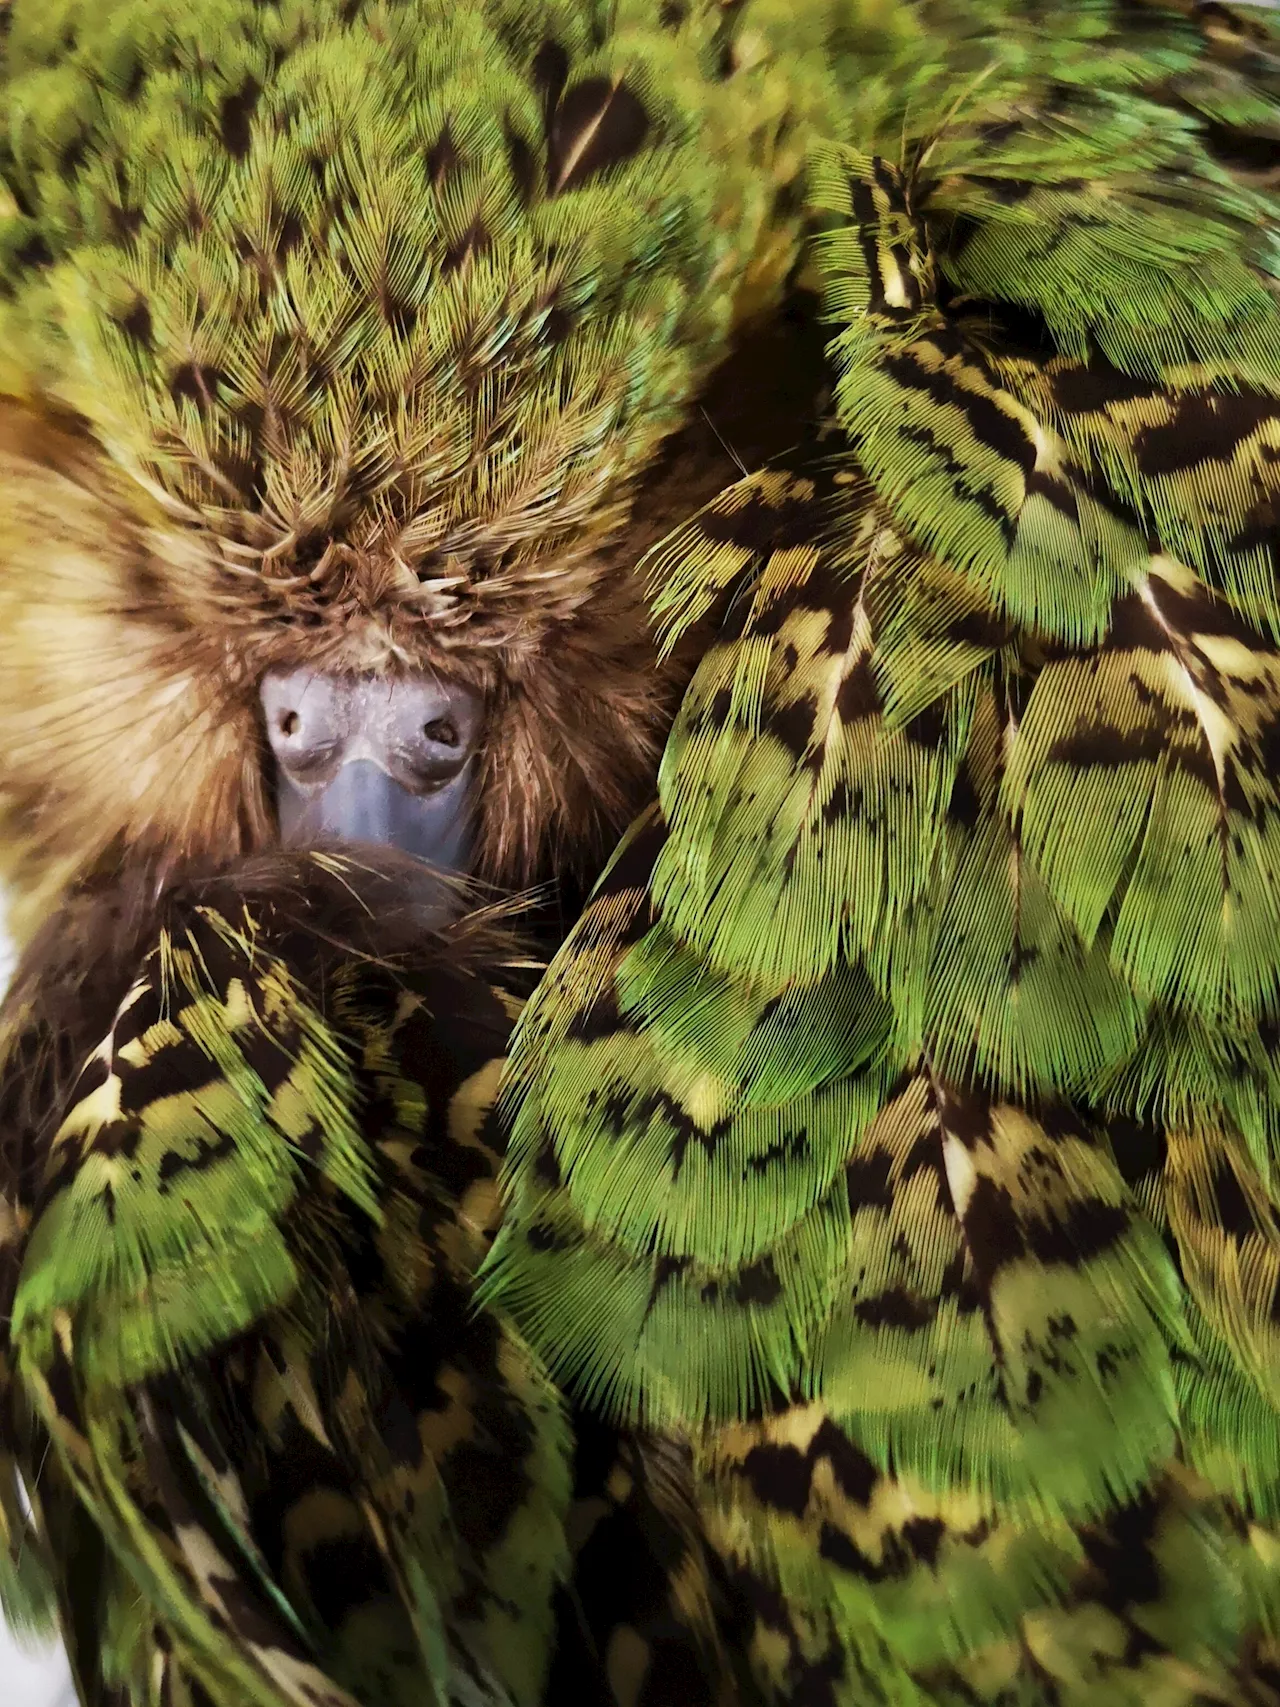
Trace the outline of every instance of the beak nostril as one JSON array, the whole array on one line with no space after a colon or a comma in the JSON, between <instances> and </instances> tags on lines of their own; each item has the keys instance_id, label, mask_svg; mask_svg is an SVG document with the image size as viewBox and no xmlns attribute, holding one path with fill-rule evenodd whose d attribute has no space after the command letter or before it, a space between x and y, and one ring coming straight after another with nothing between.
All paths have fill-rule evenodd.
<instances>
[{"instance_id":1,"label":"beak nostril","mask_svg":"<svg viewBox=\"0 0 1280 1707\"><path fill-rule=\"evenodd\" d=\"M422 732L427 739L442 746L451 748L459 746L460 738L456 724L448 717L432 719L424 725Z\"/></svg>"},{"instance_id":2,"label":"beak nostril","mask_svg":"<svg viewBox=\"0 0 1280 1707\"><path fill-rule=\"evenodd\" d=\"M273 761L277 826L283 842L301 845L320 837L387 844L440 867L461 872L470 870L476 760L483 728L484 700L477 691L427 672L419 676L347 675L299 668L266 672L259 688L263 732Z\"/></svg>"}]
</instances>

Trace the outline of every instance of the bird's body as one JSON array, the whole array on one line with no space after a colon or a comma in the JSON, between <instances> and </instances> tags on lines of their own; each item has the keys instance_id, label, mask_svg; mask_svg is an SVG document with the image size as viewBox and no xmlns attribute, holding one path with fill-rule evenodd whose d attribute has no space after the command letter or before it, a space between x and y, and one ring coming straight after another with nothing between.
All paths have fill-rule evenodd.
<instances>
[{"instance_id":1,"label":"bird's body","mask_svg":"<svg viewBox=\"0 0 1280 1707\"><path fill-rule=\"evenodd\" d=\"M0 845L27 952L9 1003L0 1133L6 1443L36 1510L5 1492L10 1612L56 1603L86 1707L615 1703L638 1707L1273 1707L1280 1699L1280 595L1280 62L1265 11L1157 0L618 0L17 2L7 9L0 145ZM280 849L315 836L386 841L504 889L559 884L560 946L501 1058L528 975L504 928L391 855ZM825 397L803 326L826 323Z\"/></svg>"}]
</instances>

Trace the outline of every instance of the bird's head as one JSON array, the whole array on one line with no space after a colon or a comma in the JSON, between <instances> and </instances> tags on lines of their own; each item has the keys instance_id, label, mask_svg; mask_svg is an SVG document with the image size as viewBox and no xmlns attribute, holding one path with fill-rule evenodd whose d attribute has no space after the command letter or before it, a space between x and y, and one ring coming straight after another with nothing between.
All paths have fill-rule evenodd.
<instances>
[{"instance_id":1,"label":"bird's head","mask_svg":"<svg viewBox=\"0 0 1280 1707\"><path fill-rule=\"evenodd\" d=\"M19 0L9 20L2 166L0 380L11 399L0 415L0 784L13 881L42 893L119 858L226 855L285 836L379 838L510 888L533 880L572 850L603 853L650 775L670 696L654 663L638 556L728 473L714 455L700 471L669 445L748 305L776 294L796 252L797 224L782 195L799 167L795 88L718 5L430 0L219 0Z\"/></svg>"}]
</instances>

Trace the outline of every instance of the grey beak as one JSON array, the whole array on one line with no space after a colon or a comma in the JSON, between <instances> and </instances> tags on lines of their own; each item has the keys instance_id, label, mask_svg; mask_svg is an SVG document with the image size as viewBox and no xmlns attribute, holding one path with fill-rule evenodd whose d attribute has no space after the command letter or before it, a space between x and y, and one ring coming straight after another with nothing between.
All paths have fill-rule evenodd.
<instances>
[{"instance_id":1,"label":"grey beak","mask_svg":"<svg viewBox=\"0 0 1280 1707\"><path fill-rule=\"evenodd\" d=\"M292 845L334 839L394 846L443 871L465 875L471 868L474 809L475 755L481 733L482 705L470 688L434 680L346 677L301 670L272 673L262 683L261 698L269 742L276 762L276 798L281 838Z\"/></svg>"},{"instance_id":2,"label":"grey beak","mask_svg":"<svg viewBox=\"0 0 1280 1707\"><path fill-rule=\"evenodd\" d=\"M277 806L281 836L287 844L304 844L321 840L338 839L393 846L445 871L465 874L470 868L472 838L469 808L470 776L465 768L452 782L428 795L414 795L367 758L343 763L329 782L317 791L306 791L282 772L277 782Z\"/></svg>"}]
</instances>

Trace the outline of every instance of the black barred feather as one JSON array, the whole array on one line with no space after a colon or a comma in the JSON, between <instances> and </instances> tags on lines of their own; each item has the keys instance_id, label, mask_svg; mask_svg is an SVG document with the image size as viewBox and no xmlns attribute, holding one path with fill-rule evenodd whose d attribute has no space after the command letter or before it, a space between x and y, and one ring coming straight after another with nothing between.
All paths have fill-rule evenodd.
<instances>
[{"instance_id":1,"label":"black barred feather","mask_svg":"<svg viewBox=\"0 0 1280 1707\"><path fill-rule=\"evenodd\" d=\"M557 819L566 860L591 814L629 813L605 748L631 741L635 802L664 693L684 690L653 792L523 1014L507 1070L515 949L484 914L440 936L410 867L320 854L171 881L198 837L167 835L165 772L148 749L102 847L140 845L34 949L8 1006L0 1147L5 1605L34 1617L56 1600L88 1707L400 1707L581 1701L608 1707L1276 1707L1280 1700L1280 851L1277 501L1280 496L1280 37L1266 9L1175 0L744 0L246 4L17 3L5 39L0 279L5 374L32 440L12 512L42 544L52 499L31 494L51 402L82 417L54 444L68 535L50 559L57 584L95 587L73 651L149 599L155 703L191 707L192 753L221 739L222 859L273 834L251 700L267 667L458 671L487 695L486 868L510 876L562 768L588 780ZM818 293L830 324L831 407L818 451L744 473L647 558L666 675L652 687L637 580L603 558L640 478L741 326L792 283ZM606 723L558 675L633 656L644 655ZM21 747L0 787L22 848L42 848L40 797ZM29 605L5 593L21 649Z\"/></svg>"},{"instance_id":2,"label":"black barred feather","mask_svg":"<svg viewBox=\"0 0 1280 1707\"><path fill-rule=\"evenodd\" d=\"M373 851L272 856L183 880L162 893L87 895L20 966L10 1004L6 1188L18 1213L5 1254L13 1288L4 1444L34 1497L29 1515L14 1480L5 1614L32 1620L59 1605L82 1699L197 1707L210 1701L274 1707L538 1703L564 1692L582 1707L668 1707L673 1687L686 1707L731 1707L735 1668L716 1631L725 1603L698 1521L690 1467L667 1447L567 1413L536 1358L497 1316L475 1310L471 1279L498 1221L502 1131L492 1112L507 1031L530 965L504 908L476 911L441 934L433 882L404 857ZM62 1043L82 1047L116 999L115 1019L79 1074L66 1073Z\"/></svg>"},{"instance_id":3,"label":"black barred feather","mask_svg":"<svg viewBox=\"0 0 1280 1707\"><path fill-rule=\"evenodd\" d=\"M468 1286L496 1219L499 1143L489 1116L512 1005L472 968L518 961L516 946L478 918L449 940L423 930L421 882L412 864L312 855L193 884L161 901L164 928L66 1099L67 1114L29 1163L32 1188L8 1339L48 1462L31 1465L44 1502L77 1497L105 1540L110 1559L103 1644L126 1640L131 1596L152 1610L119 1651L98 1656L141 1701L158 1653L213 1699L264 1703L447 1702L469 1689L536 1703L550 1657L552 1594L563 1573L568 1441L559 1401L525 1348L495 1321L472 1322ZM41 1045L39 1013L29 1009L11 1048ZM20 969L15 1001L33 987Z\"/></svg>"},{"instance_id":4,"label":"black barred feather","mask_svg":"<svg viewBox=\"0 0 1280 1707\"><path fill-rule=\"evenodd\" d=\"M887 7L849 54L863 81L810 155L813 264L833 325L835 431L826 464L748 475L651 556L656 604L672 642L700 620L717 624L678 715L651 808L554 962L519 1026L512 1064L511 1209L489 1260L485 1296L509 1309L574 1394L687 1439L743 1653L767 1699L835 1707L1272 1707L1280 1699L1276 1299L1280 1294L1275 1053L1280 967L1275 556L1280 328L1270 150L1280 132L1273 25L1259 10L1140 5ZM745 1136L767 1109L769 1144Z\"/></svg>"}]
</instances>

